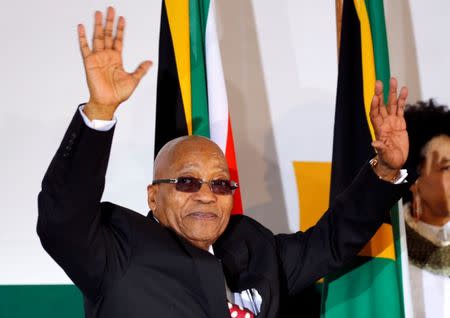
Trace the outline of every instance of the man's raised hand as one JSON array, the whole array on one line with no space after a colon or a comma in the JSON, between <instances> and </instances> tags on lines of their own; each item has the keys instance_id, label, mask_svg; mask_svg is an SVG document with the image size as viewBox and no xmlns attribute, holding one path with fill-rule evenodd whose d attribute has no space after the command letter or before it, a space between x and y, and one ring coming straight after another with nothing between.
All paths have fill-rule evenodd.
<instances>
[{"instance_id":1,"label":"man's raised hand","mask_svg":"<svg viewBox=\"0 0 450 318\"><path fill-rule=\"evenodd\" d=\"M404 109L408 92L407 87L402 87L397 97L397 80L391 77L388 100L388 104L384 106L383 91L383 85L381 81L376 81L375 92L371 105L370 116L375 134L375 140L371 143L377 153L379 163L375 168L376 173L385 180L392 180L397 175L399 170L404 164L407 158L409 149L409 144L404 115Z\"/></svg>"},{"instance_id":2,"label":"man's raised hand","mask_svg":"<svg viewBox=\"0 0 450 318\"><path fill-rule=\"evenodd\" d=\"M89 101L83 110L90 120L95 119L111 120L117 107L124 101L128 99L136 88L142 78L151 66L152 62L148 60L141 63L134 72L130 73L126 72L123 67L122 56L123 37L125 26L125 20L121 15L118 19L115 36L113 33L113 26L115 18L115 12L112 7L108 7L105 24L103 21L103 14L99 11L95 11L95 21L94 34L92 42L92 49L89 47L84 26L82 24L78 25L78 33L80 49L83 59L90 96Z\"/></svg>"}]
</instances>

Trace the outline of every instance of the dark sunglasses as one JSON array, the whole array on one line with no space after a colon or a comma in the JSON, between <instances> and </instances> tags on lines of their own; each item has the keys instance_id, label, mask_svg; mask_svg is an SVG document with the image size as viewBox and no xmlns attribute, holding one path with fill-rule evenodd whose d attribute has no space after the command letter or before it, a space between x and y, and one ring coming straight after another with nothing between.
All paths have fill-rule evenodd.
<instances>
[{"instance_id":1,"label":"dark sunglasses","mask_svg":"<svg viewBox=\"0 0 450 318\"><path fill-rule=\"evenodd\" d=\"M208 184L211 191L215 194L224 195L228 195L233 194L234 190L238 189L238 184L234 181L229 180L217 179L218 180L205 181L201 179L192 177L179 177L175 179L159 179L153 180L152 184L159 184L163 183L176 184L176 190L178 191L191 193L198 192L204 183Z\"/></svg>"}]
</instances>

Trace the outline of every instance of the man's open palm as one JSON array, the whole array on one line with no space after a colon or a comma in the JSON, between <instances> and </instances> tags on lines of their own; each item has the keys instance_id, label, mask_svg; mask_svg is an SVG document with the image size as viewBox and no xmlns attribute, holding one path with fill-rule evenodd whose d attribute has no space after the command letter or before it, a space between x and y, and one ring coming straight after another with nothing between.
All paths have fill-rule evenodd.
<instances>
[{"instance_id":1,"label":"man's open palm","mask_svg":"<svg viewBox=\"0 0 450 318\"><path fill-rule=\"evenodd\" d=\"M126 72L123 67L122 56L123 37L125 26L125 20L122 16L118 19L115 37L113 37L113 27L115 16L114 8L109 7L107 11L106 21L104 25L101 11L96 11L95 16L95 25L93 41L91 50L88 44L84 26L80 24L78 27L78 34L80 47L83 58L90 95L90 99L88 105L91 109L86 109L87 114L91 113L96 115L96 119L111 119L119 104L128 99L136 88L141 79L149 69L152 63L151 61L143 61L134 72L130 73Z\"/></svg>"},{"instance_id":2,"label":"man's open palm","mask_svg":"<svg viewBox=\"0 0 450 318\"><path fill-rule=\"evenodd\" d=\"M370 113L371 121L374 129L376 140L372 142L373 147L376 149L380 162L388 168L395 170L400 169L407 159L409 147L408 135L406 129L406 125L404 117L404 110L408 93L406 87L402 88L397 97L397 79L391 78L387 105L384 105L383 98L383 86L381 82L377 81L375 89L375 94L372 101Z\"/></svg>"}]
</instances>

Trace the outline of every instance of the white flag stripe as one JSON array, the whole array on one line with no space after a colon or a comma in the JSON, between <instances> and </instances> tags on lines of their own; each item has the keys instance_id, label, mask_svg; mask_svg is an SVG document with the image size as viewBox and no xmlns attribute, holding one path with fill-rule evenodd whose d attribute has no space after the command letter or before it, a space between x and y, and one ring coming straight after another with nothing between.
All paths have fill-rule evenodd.
<instances>
[{"instance_id":1,"label":"white flag stripe","mask_svg":"<svg viewBox=\"0 0 450 318\"><path fill-rule=\"evenodd\" d=\"M215 1L211 0L210 2L205 35L205 50L206 66L209 113L210 135L211 140L218 144L225 154L227 141L228 127L228 103L219 44L218 40L215 13Z\"/></svg>"},{"instance_id":2,"label":"white flag stripe","mask_svg":"<svg viewBox=\"0 0 450 318\"><path fill-rule=\"evenodd\" d=\"M410 276L409 273L409 261L407 248L405 223L404 214L403 200L401 198L398 204L398 219L400 238L400 255L402 271L401 275L402 277L403 295L405 318L413 317L413 312L411 300Z\"/></svg>"}]
</instances>

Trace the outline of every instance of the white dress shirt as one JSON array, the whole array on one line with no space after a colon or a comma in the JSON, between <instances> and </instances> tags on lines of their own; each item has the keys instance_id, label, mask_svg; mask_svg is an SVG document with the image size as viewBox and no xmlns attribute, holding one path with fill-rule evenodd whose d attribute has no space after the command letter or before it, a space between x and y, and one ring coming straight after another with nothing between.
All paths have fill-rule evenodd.
<instances>
[{"instance_id":1,"label":"white dress shirt","mask_svg":"<svg viewBox=\"0 0 450 318\"><path fill-rule=\"evenodd\" d=\"M450 277L439 275L418 267L409 262L409 269L411 292L411 297L414 315L415 318L450 318ZM410 211L409 205L405 205L405 220L407 224L419 234L433 243L438 246L446 246L450 245L450 222L442 226L436 226L425 223L412 217Z\"/></svg>"},{"instance_id":2,"label":"white dress shirt","mask_svg":"<svg viewBox=\"0 0 450 318\"><path fill-rule=\"evenodd\" d=\"M116 116L115 118L114 116L112 120L99 120L95 119L91 121L86 115L83 111L85 104L84 104L79 107L79 109L80 113L85 123L89 128L100 131L107 131L111 129L116 123L117 121Z\"/></svg>"}]
</instances>

